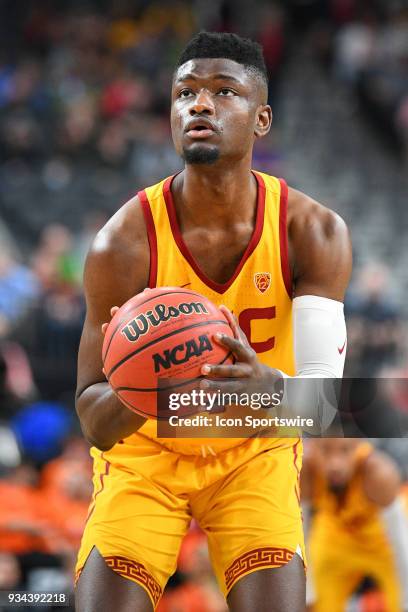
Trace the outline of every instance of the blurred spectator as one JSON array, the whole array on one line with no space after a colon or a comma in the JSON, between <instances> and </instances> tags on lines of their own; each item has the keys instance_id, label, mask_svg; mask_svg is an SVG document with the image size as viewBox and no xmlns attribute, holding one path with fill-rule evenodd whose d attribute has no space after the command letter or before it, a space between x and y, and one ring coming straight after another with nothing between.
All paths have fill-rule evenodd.
<instances>
[{"instance_id":1,"label":"blurred spectator","mask_svg":"<svg viewBox=\"0 0 408 612\"><path fill-rule=\"evenodd\" d=\"M27 401L33 400L36 396L36 390L28 358L21 346L15 342L2 340L0 343L0 421L6 421L14 416L22 405ZM9 446L9 452L13 453ZM0 454L0 464L2 463Z\"/></svg>"},{"instance_id":2,"label":"blurred spectator","mask_svg":"<svg viewBox=\"0 0 408 612\"><path fill-rule=\"evenodd\" d=\"M0 551L5 553L26 554L33 552L44 552L48 551L47 542L48 536L45 515L45 507L37 489L38 479L38 471L27 462L10 471L7 477L0 481L0 497L2 501L0 505Z\"/></svg>"},{"instance_id":3,"label":"blurred spectator","mask_svg":"<svg viewBox=\"0 0 408 612\"><path fill-rule=\"evenodd\" d=\"M11 418L17 409L21 406L21 402L14 392L12 387L10 385L10 370L8 362L5 355L5 344L4 341L0 343L0 419L3 420ZM18 376L20 376L20 372L19 370Z\"/></svg>"},{"instance_id":4,"label":"blurred spectator","mask_svg":"<svg viewBox=\"0 0 408 612\"><path fill-rule=\"evenodd\" d=\"M285 38L283 12L274 3L270 6L264 7L258 37L259 42L263 48L265 62L270 80L269 85L269 98L271 105L275 98L277 81L278 75L281 68L285 47Z\"/></svg>"},{"instance_id":5,"label":"blurred spectator","mask_svg":"<svg viewBox=\"0 0 408 612\"><path fill-rule=\"evenodd\" d=\"M29 354L35 381L41 396L46 399L57 399L71 392L75 388L76 368L76 359L83 322L84 312L84 301L78 285L82 273L83 253L76 250L72 234L65 226L58 224L51 224L44 229L39 246L33 257L33 269L41 285L42 292L41 299L34 301L16 336Z\"/></svg>"},{"instance_id":6,"label":"blurred spectator","mask_svg":"<svg viewBox=\"0 0 408 612\"><path fill-rule=\"evenodd\" d=\"M336 35L334 47L334 66L336 75L354 88L364 108L376 127L381 129L384 135L395 144L406 147L406 122L405 101L408 95L408 8L402 4L400 7L384 2L366 3L359 19L343 25Z\"/></svg>"},{"instance_id":7,"label":"blurred spectator","mask_svg":"<svg viewBox=\"0 0 408 612\"><path fill-rule=\"evenodd\" d=\"M0 482L0 588L6 588L23 590L72 591L72 546L68 542L55 508L48 501L47 497L39 486L39 473L30 463L22 463L7 474Z\"/></svg>"},{"instance_id":8,"label":"blurred spectator","mask_svg":"<svg viewBox=\"0 0 408 612\"><path fill-rule=\"evenodd\" d=\"M17 559L14 555L7 553L0 553L0 590L8 591L19 590L21 582L21 570Z\"/></svg>"},{"instance_id":9,"label":"blurred spectator","mask_svg":"<svg viewBox=\"0 0 408 612\"><path fill-rule=\"evenodd\" d=\"M53 548L54 554L63 554L65 570L71 578L74 574L76 558L89 510L92 492L92 468L89 453L89 447L82 438L73 437L67 440L61 455L46 465L42 470L40 483L42 495L48 507L48 519L58 535L53 542Z\"/></svg>"},{"instance_id":10,"label":"blurred spectator","mask_svg":"<svg viewBox=\"0 0 408 612\"><path fill-rule=\"evenodd\" d=\"M39 290L38 283L33 274L29 269L19 263L5 250L0 251L0 337L7 335L25 312L30 304L38 294Z\"/></svg>"},{"instance_id":11,"label":"blurred spectator","mask_svg":"<svg viewBox=\"0 0 408 612\"><path fill-rule=\"evenodd\" d=\"M335 40L335 68L337 76L352 85L354 85L364 69L368 67L373 58L376 33L375 28L375 24L368 20L364 22L353 22L344 27L339 31Z\"/></svg>"},{"instance_id":12,"label":"blurred spectator","mask_svg":"<svg viewBox=\"0 0 408 612\"><path fill-rule=\"evenodd\" d=\"M46 226L42 233L39 245L33 257L33 269L42 286L43 290L47 290L54 287L62 282L70 283L78 278L78 265L72 252L73 246L73 237L68 228L60 224L51 224Z\"/></svg>"},{"instance_id":13,"label":"blurred spectator","mask_svg":"<svg viewBox=\"0 0 408 612\"><path fill-rule=\"evenodd\" d=\"M21 455L16 438L12 431L5 423L0 424L0 477L2 477L4 472L5 472L11 468L17 467L21 462ZM4 418L3 413L0 417Z\"/></svg>"},{"instance_id":14,"label":"blurred spectator","mask_svg":"<svg viewBox=\"0 0 408 612\"><path fill-rule=\"evenodd\" d=\"M375 377L383 367L394 364L401 353L404 342L404 337L402 331L402 316L394 304L388 292L389 288L390 272L385 266L378 264L371 264L361 270L357 290L349 295L346 304L348 327L348 342L347 373L354 376L369 377Z\"/></svg>"},{"instance_id":15,"label":"blurred spectator","mask_svg":"<svg viewBox=\"0 0 408 612\"><path fill-rule=\"evenodd\" d=\"M68 394L71 405L72 404L76 378L76 362L79 343L84 317L84 305L82 297L70 284L49 290L43 297L42 301L37 303L30 312L30 327L25 337L20 339L29 354L36 385L41 397L51 400L61 398L65 400Z\"/></svg>"}]
</instances>

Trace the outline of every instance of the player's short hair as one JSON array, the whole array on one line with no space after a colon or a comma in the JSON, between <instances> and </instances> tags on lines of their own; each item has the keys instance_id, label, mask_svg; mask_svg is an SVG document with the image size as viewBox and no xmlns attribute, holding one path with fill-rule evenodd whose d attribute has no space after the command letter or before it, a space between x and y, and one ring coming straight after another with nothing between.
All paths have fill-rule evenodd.
<instances>
[{"instance_id":1,"label":"player's short hair","mask_svg":"<svg viewBox=\"0 0 408 612\"><path fill-rule=\"evenodd\" d=\"M261 45L250 39L241 37L233 33L223 32L210 32L202 31L195 35L187 44L180 56L176 66L176 70L183 64L192 59L205 58L223 58L235 61L262 78L266 85L268 84L268 75Z\"/></svg>"}]
</instances>

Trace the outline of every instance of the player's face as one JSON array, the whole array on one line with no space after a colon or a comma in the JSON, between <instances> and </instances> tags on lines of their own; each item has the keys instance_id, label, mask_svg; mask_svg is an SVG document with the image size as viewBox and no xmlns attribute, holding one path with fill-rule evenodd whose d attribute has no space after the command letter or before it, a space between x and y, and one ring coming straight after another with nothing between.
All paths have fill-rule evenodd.
<instances>
[{"instance_id":1,"label":"player's face","mask_svg":"<svg viewBox=\"0 0 408 612\"><path fill-rule=\"evenodd\" d=\"M320 465L331 487L335 489L345 487L353 475L355 464L355 451L360 441L353 439L322 439L315 442L315 448L320 461Z\"/></svg>"},{"instance_id":2,"label":"player's face","mask_svg":"<svg viewBox=\"0 0 408 612\"><path fill-rule=\"evenodd\" d=\"M266 105L266 95L265 88L260 79L235 61L221 58L211 59L189 60L177 69L174 77L172 91L171 125L174 144L177 152L185 159L186 163L215 163L218 159L236 161L251 155L254 139L262 136L269 131L272 117L270 107Z\"/></svg>"}]
</instances>

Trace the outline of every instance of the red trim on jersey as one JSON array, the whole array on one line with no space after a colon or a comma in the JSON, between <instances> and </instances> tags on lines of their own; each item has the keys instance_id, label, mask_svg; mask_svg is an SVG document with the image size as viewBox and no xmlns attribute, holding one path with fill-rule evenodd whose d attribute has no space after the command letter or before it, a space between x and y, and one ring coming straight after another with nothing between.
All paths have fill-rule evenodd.
<instances>
[{"instance_id":1,"label":"red trim on jersey","mask_svg":"<svg viewBox=\"0 0 408 612\"><path fill-rule=\"evenodd\" d=\"M297 483L295 486L295 493L299 503L300 505L300 473L299 469L297 465L298 452L297 448L299 443L300 443L300 438L293 447L293 451L294 455L293 459L295 468L297 472Z\"/></svg>"},{"instance_id":2,"label":"red trim on jersey","mask_svg":"<svg viewBox=\"0 0 408 612\"><path fill-rule=\"evenodd\" d=\"M104 490L105 484L105 479L109 474L111 465L109 461L105 459L105 458L102 451L101 456L101 457L105 462L105 472L100 474L99 477L101 486L100 488L96 493L93 498L93 503L90 509L87 517L85 522L85 526L87 524L93 513L96 505L96 499L100 493Z\"/></svg>"},{"instance_id":3,"label":"red trim on jersey","mask_svg":"<svg viewBox=\"0 0 408 612\"><path fill-rule=\"evenodd\" d=\"M157 278L158 252L157 247L157 240L154 222L149 202L145 190L138 192L138 197L141 203L143 213L145 221L150 250L150 262L148 288L156 288Z\"/></svg>"},{"instance_id":4,"label":"red trim on jersey","mask_svg":"<svg viewBox=\"0 0 408 612\"><path fill-rule=\"evenodd\" d=\"M171 186L174 176L168 178L163 185L163 193L166 204L167 211L174 239L179 249L194 271L197 275L208 287L221 294L225 292L233 283L241 271L245 263L257 246L261 237L264 223L265 201L265 187L264 182L261 176L254 172L253 173L257 181L257 204L255 226L250 240L239 263L232 276L227 282L223 283L216 282L209 278L200 268L187 247L182 236L180 231L173 199L171 191Z\"/></svg>"},{"instance_id":5,"label":"red trim on jersey","mask_svg":"<svg viewBox=\"0 0 408 612\"><path fill-rule=\"evenodd\" d=\"M286 182L282 179L279 179L281 187L279 221L280 251L282 275L287 292L290 298L292 299L293 295L291 272L289 263L288 244L287 219L288 189Z\"/></svg>"}]
</instances>

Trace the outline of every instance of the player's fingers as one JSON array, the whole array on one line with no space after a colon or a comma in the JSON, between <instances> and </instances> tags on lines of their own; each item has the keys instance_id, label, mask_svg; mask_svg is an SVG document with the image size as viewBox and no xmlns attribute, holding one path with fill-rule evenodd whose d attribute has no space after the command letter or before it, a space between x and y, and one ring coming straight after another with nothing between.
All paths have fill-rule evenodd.
<instances>
[{"instance_id":1,"label":"player's fingers","mask_svg":"<svg viewBox=\"0 0 408 612\"><path fill-rule=\"evenodd\" d=\"M235 326L236 322L234 318L233 313L224 305L220 305L219 309L221 310L227 319L232 329Z\"/></svg>"},{"instance_id":2,"label":"player's fingers","mask_svg":"<svg viewBox=\"0 0 408 612\"><path fill-rule=\"evenodd\" d=\"M103 323L101 326L101 330L103 335L105 335L107 328L109 324L110 323Z\"/></svg>"},{"instance_id":3,"label":"player's fingers","mask_svg":"<svg viewBox=\"0 0 408 612\"><path fill-rule=\"evenodd\" d=\"M224 315L227 319L236 339L240 339L242 335L241 331L238 324L236 317L233 314L225 305L221 305L220 308Z\"/></svg>"},{"instance_id":4,"label":"player's fingers","mask_svg":"<svg viewBox=\"0 0 408 612\"><path fill-rule=\"evenodd\" d=\"M243 331L239 325L237 318L233 312L229 310L226 306L222 305L221 304L220 309L223 313L227 319L230 326L234 334L234 337L239 340L245 345L249 345L248 339Z\"/></svg>"},{"instance_id":5,"label":"player's fingers","mask_svg":"<svg viewBox=\"0 0 408 612\"><path fill-rule=\"evenodd\" d=\"M234 338L217 332L213 337L220 344L224 346L232 351L239 361L243 361L248 363L252 361L256 355L252 348L240 339Z\"/></svg>"},{"instance_id":6,"label":"player's fingers","mask_svg":"<svg viewBox=\"0 0 408 612\"><path fill-rule=\"evenodd\" d=\"M252 376L252 369L250 365L245 363L238 363L231 365L218 365L206 364L202 366L201 371L203 375L208 376L219 378L244 378Z\"/></svg>"},{"instance_id":7,"label":"player's fingers","mask_svg":"<svg viewBox=\"0 0 408 612\"><path fill-rule=\"evenodd\" d=\"M205 378L200 383L200 389L201 389L207 392L218 392L226 394L230 394L234 393L239 394L245 391L245 384L241 378L241 380L221 379L209 379ZM217 407L222 407L225 411L225 406L218 404Z\"/></svg>"},{"instance_id":8,"label":"player's fingers","mask_svg":"<svg viewBox=\"0 0 408 612\"><path fill-rule=\"evenodd\" d=\"M110 310L111 317L113 317L119 309L119 307L117 306L113 306Z\"/></svg>"}]
</instances>

